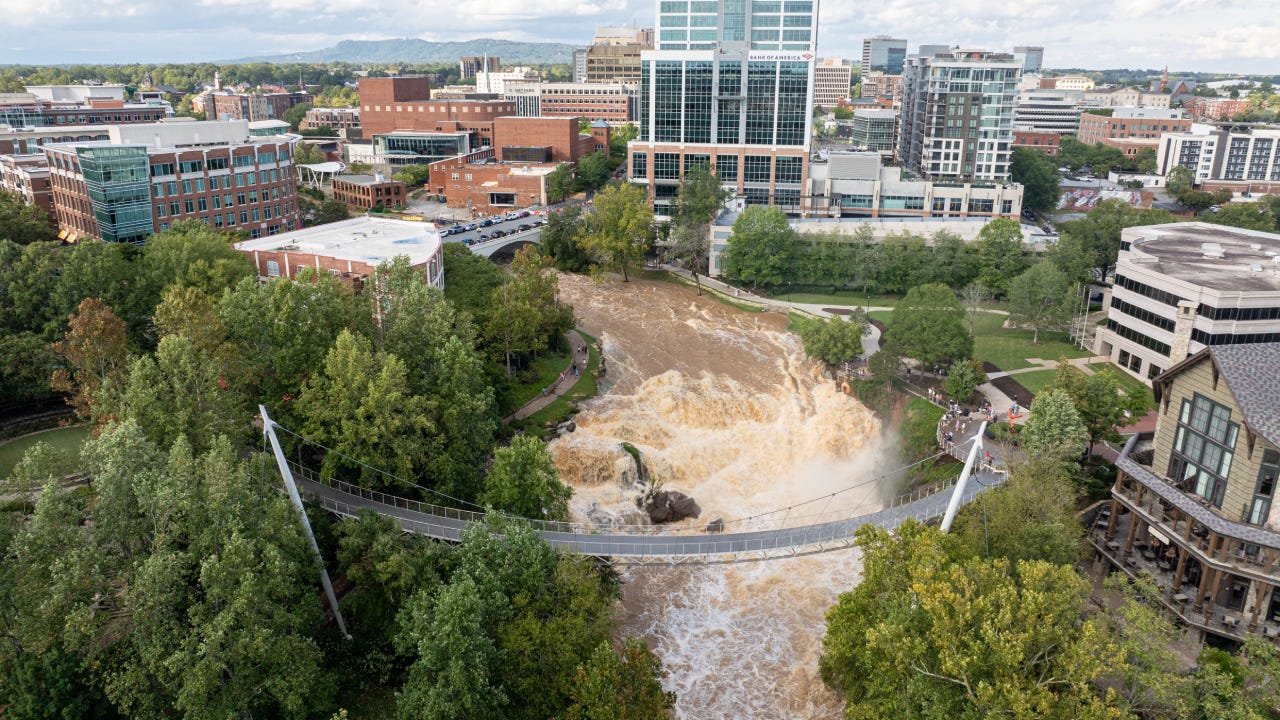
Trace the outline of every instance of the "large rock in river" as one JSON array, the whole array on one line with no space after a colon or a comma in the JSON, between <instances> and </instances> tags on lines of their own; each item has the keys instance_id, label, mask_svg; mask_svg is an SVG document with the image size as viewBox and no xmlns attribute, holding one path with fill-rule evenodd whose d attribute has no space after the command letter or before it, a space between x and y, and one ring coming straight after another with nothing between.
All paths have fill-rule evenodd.
<instances>
[{"instance_id":1,"label":"large rock in river","mask_svg":"<svg viewBox=\"0 0 1280 720\"><path fill-rule=\"evenodd\" d=\"M701 509L691 497L676 491L659 491L645 507L644 511L649 515L651 522L656 524L670 522L674 522L691 517L696 518L700 516Z\"/></svg>"}]
</instances>

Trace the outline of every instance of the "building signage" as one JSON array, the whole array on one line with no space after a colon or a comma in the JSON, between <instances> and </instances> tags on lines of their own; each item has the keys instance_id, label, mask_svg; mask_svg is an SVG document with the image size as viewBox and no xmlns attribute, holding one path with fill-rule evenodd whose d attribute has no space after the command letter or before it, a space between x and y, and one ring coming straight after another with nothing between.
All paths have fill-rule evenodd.
<instances>
[{"instance_id":1,"label":"building signage","mask_svg":"<svg viewBox=\"0 0 1280 720\"><path fill-rule=\"evenodd\" d=\"M811 53L787 52L759 52L753 51L749 53L749 60L754 61L811 61L815 56Z\"/></svg>"}]
</instances>

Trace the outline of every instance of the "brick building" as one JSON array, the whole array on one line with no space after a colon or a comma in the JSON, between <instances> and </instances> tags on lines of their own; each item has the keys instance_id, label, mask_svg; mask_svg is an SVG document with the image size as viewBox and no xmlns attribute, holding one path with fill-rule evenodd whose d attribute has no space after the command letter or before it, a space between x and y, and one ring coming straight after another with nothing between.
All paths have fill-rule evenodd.
<instances>
[{"instance_id":1,"label":"brick building","mask_svg":"<svg viewBox=\"0 0 1280 720\"><path fill-rule=\"evenodd\" d=\"M432 100L429 79L424 77L396 77L392 78L362 78L359 82L361 121L363 132L367 136L389 133L396 130L408 130L426 132L456 132L461 130L473 133L480 139L492 139L492 125L497 117L516 115L516 103L506 100L466 100L446 99Z\"/></svg>"},{"instance_id":2,"label":"brick building","mask_svg":"<svg viewBox=\"0 0 1280 720\"><path fill-rule=\"evenodd\" d=\"M1187 113L1198 119L1211 120L1222 120L1229 119L1247 110L1248 106L1248 99L1233 99L1194 97L1184 101L1183 106Z\"/></svg>"},{"instance_id":3,"label":"brick building","mask_svg":"<svg viewBox=\"0 0 1280 720\"><path fill-rule=\"evenodd\" d=\"M88 98L82 102L58 101L44 99L32 93L0 93L0 125L6 125L16 128L35 128L91 125L95 126L159 121L172 114L172 109L168 103L134 103L112 98Z\"/></svg>"},{"instance_id":4,"label":"brick building","mask_svg":"<svg viewBox=\"0 0 1280 720\"><path fill-rule=\"evenodd\" d=\"M205 106L206 117L210 119L239 119L255 121L281 118L286 111L298 104L311 101L312 96L306 92L293 93L244 94L224 93L215 93L209 96Z\"/></svg>"},{"instance_id":5,"label":"brick building","mask_svg":"<svg viewBox=\"0 0 1280 720\"><path fill-rule=\"evenodd\" d=\"M584 117L590 120L601 120L613 124L622 124L637 120L638 84L630 83L542 83L539 88L539 114L543 117Z\"/></svg>"},{"instance_id":6,"label":"brick building","mask_svg":"<svg viewBox=\"0 0 1280 720\"><path fill-rule=\"evenodd\" d=\"M476 162L477 158L468 159L461 157L440 161L431 165L431 189L445 197L448 207L467 208L482 214L491 214L508 210L547 204L547 176L561 166L560 162L538 163L512 163Z\"/></svg>"},{"instance_id":7,"label":"brick building","mask_svg":"<svg viewBox=\"0 0 1280 720\"><path fill-rule=\"evenodd\" d=\"M422 271L428 282L442 289L444 284L442 243L434 224L368 216L361 217L237 243L235 248L250 257L263 281L281 277L295 278L302 269L309 268L337 276L359 288L373 277L379 265L398 256L408 257L411 266Z\"/></svg>"},{"instance_id":8,"label":"brick building","mask_svg":"<svg viewBox=\"0 0 1280 720\"><path fill-rule=\"evenodd\" d=\"M107 140L50 144L42 147L51 173L54 212L59 225L71 238L140 243L179 220L202 220L215 227L229 227L249 232L255 238L297 228L296 179L292 165L293 137L251 137L246 121L206 121L110 127Z\"/></svg>"},{"instance_id":9,"label":"brick building","mask_svg":"<svg viewBox=\"0 0 1280 720\"><path fill-rule=\"evenodd\" d=\"M0 155L0 189L20 196L26 204L36 205L53 215L52 192L49 168L43 154L28 154L24 155Z\"/></svg>"},{"instance_id":10,"label":"brick building","mask_svg":"<svg viewBox=\"0 0 1280 720\"><path fill-rule=\"evenodd\" d=\"M1078 139L1085 144L1092 145L1099 143L1122 150L1131 155L1138 145L1122 142L1128 140L1146 140L1151 142L1141 145L1155 148L1162 133L1188 131L1192 122L1179 110L1170 110L1155 108L1115 108L1111 115L1084 112L1080 117Z\"/></svg>"},{"instance_id":11,"label":"brick building","mask_svg":"<svg viewBox=\"0 0 1280 720\"><path fill-rule=\"evenodd\" d=\"M1026 130L1014 128L1012 148L1024 147L1042 151L1051 156L1057 155L1060 147L1061 134L1056 132Z\"/></svg>"},{"instance_id":12,"label":"brick building","mask_svg":"<svg viewBox=\"0 0 1280 720\"><path fill-rule=\"evenodd\" d=\"M381 172L374 175L340 175L333 178L332 185L333 199L356 208L367 210L377 207L390 208L404 205L406 194L406 184L386 177Z\"/></svg>"},{"instance_id":13,"label":"brick building","mask_svg":"<svg viewBox=\"0 0 1280 720\"><path fill-rule=\"evenodd\" d=\"M307 111L298 128L305 130L312 130L324 127L328 127L341 133L345 131L357 131L361 129L359 108L314 108Z\"/></svg>"}]
</instances>

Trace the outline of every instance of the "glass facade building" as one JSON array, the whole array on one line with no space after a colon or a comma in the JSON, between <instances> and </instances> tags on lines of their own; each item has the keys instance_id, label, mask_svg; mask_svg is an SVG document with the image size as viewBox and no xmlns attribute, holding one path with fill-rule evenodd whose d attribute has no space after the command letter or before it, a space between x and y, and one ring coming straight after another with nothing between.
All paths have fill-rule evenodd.
<instances>
[{"instance_id":1,"label":"glass facade building","mask_svg":"<svg viewBox=\"0 0 1280 720\"><path fill-rule=\"evenodd\" d=\"M709 166L750 203L778 204L797 209L806 172L811 133L817 3L811 0L658 0L656 49L642 53L638 139L630 146L632 180L650 184L657 214L661 217L684 171L696 166Z\"/></svg>"},{"instance_id":2,"label":"glass facade building","mask_svg":"<svg viewBox=\"0 0 1280 720\"><path fill-rule=\"evenodd\" d=\"M76 149L78 163L86 185L92 211L98 223L103 241L141 243L153 233L153 224L148 156L146 148L141 146L112 146L108 147L81 147Z\"/></svg>"}]
</instances>

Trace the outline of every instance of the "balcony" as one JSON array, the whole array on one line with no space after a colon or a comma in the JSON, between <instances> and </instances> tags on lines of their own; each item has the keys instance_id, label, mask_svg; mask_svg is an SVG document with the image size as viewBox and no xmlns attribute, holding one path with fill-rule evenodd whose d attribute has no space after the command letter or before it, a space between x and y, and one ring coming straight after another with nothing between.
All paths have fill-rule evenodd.
<instances>
[{"instance_id":1,"label":"balcony","mask_svg":"<svg viewBox=\"0 0 1280 720\"><path fill-rule=\"evenodd\" d=\"M1087 540L1110 564L1133 578L1148 577L1160 588L1161 604L1192 627L1237 641L1254 633L1273 640L1280 638L1280 599L1274 593L1280 582L1280 536L1269 529L1232 521L1221 516L1200 497L1183 492L1129 457L1137 438L1128 442L1117 463L1120 471L1110 505L1092 513Z\"/></svg>"}]
</instances>

